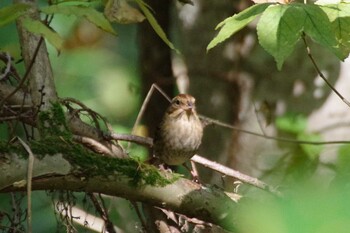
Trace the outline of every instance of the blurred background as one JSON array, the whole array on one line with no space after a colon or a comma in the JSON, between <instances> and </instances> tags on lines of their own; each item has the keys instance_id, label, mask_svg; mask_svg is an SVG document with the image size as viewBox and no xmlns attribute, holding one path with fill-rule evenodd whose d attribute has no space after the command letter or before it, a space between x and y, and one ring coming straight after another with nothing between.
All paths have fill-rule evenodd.
<instances>
[{"instance_id":1,"label":"blurred background","mask_svg":"<svg viewBox=\"0 0 350 233\"><path fill-rule=\"evenodd\" d=\"M107 118L117 133L130 133L144 99L152 84L156 82L171 98L178 93L189 93L196 97L198 112L203 115L260 134L297 140L321 141L348 140L348 131L350 120L349 109L324 83L308 58L304 44L300 41L292 55L284 65L281 71L277 70L275 62L258 44L254 22L227 41L206 53L206 46L216 34L215 26L224 19L249 7L252 3L247 0L231 1L227 0L219 1L194 0L192 5L174 1L163 1L149 0L149 4L156 19L180 53L174 52L159 38L146 20L136 24L113 23L117 36L106 33L85 19L62 15L55 15L50 26L64 38L64 47L59 54L55 48L48 44L49 53L59 97L69 97L77 99ZM344 209L348 202L341 187L345 187L349 171L348 146L336 144L316 146L305 144L283 142L260 137L210 124L206 129L202 145L199 154L205 157L262 180L287 193L300 193L284 202L272 200L266 192L244 185L239 188L239 193L254 200L270 200L264 204L243 203L240 225L241 232L327 232L333 225L338 227L335 232L346 232L350 224L345 219L350 216L349 208ZM313 56L327 78L345 98L350 99L349 61L341 62L330 52L308 39ZM34 232L60 232L66 230L55 221L61 207L53 211L52 201L61 200L57 193L35 192L35 208L41 209L33 217ZM133 206L128 202L119 198L107 199L113 221L121 232L140 232L141 226ZM155 92L149 103L141 124L136 129L137 134L151 137L168 103L159 93ZM21 57L15 23L0 28L0 49L10 53L17 62ZM82 222L93 228L99 219L83 194L75 194L76 212ZM235 190L234 181L199 166L200 177L204 182L217 185L228 191ZM18 199L24 199L18 194L2 195L0 199L0 211L12 211L11 206ZM128 154L137 159L145 160L149 152L144 148L132 145ZM320 226L324 211L330 223L325 228ZM1 124L1 136L6 138L6 126ZM1 0L0 7L11 4L10 0ZM103 5L96 1L96 8L103 12ZM251 222L256 222L250 229L245 228ZM304 212L304 203L311 203L305 207L309 212ZM46 5L47 1L41 0L39 5ZM305 228L301 225L294 225L304 221ZM20 62L19 70L24 71ZM270 214L264 217L267 209ZM90 232L86 228L80 231ZM179 167L180 172L187 173ZM93 216L88 218L88 212Z\"/></svg>"}]
</instances>

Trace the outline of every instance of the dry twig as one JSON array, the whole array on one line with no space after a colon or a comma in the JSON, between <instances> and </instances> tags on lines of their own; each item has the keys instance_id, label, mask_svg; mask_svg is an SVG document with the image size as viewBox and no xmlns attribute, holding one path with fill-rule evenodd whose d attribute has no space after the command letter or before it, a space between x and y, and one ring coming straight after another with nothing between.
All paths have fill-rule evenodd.
<instances>
[{"instance_id":1,"label":"dry twig","mask_svg":"<svg viewBox=\"0 0 350 233\"><path fill-rule=\"evenodd\" d=\"M18 139L22 145L28 153L29 157L28 158L27 179L27 232L31 233L32 231L32 221L31 223L32 215L31 211L32 207L31 198L32 180L32 176L34 161L34 156L30 148L22 139L18 137Z\"/></svg>"}]
</instances>

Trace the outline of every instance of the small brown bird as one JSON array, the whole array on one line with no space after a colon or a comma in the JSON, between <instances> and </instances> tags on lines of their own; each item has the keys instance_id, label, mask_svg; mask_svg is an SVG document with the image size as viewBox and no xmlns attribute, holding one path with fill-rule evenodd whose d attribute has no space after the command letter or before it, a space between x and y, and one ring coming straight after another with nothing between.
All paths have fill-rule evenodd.
<instances>
[{"instance_id":1,"label":"small brown bird","mask_svg":"<svg viewBox=\"0 0 350 233\"><path fill-rule=\"evenodd\" d=\"M154 155L168 165L181 165L190 159L197 151L201 143L203 132L203 126L196 112L195 105L195 99L193 96L185 94L180 94L173 98L171 104L168 108L156 132L154 140Z\"/></svg>"}]
</instances>

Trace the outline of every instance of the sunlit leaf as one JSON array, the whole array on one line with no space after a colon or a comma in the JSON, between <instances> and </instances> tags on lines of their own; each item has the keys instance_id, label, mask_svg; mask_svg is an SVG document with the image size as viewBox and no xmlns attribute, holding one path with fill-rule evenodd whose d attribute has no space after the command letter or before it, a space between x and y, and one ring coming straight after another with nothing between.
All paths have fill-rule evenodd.
<instances>
[{"instance_id":1,"label":"sunlit leaf","mask_svg":"<svg viewBox=\"0 0 350 233\"><path fill-rule=\"evenodd\" d=\"M302 144L300 145L302 149L309 158L313 160L313 159L317 158L322 151L324 146L320 145ZM316 134L314 134L302 133L298 135L297 139L301 141L306 141L315 142L320 141L322 140L320 135Z\"/></svg>"},{"instance_id":2,"label":"sunlit leaf","mask_svg":"<svg viewBox=\"0 0 350 233\"><path fill-rule=\"evenodd\" d=\"M217 25L216 29L221 28L217 36L209 43L207 47L207 51L208 51L219 44L227 39L251 22L260 14L271 4L269 3L266 3L262 4L257 4L250 7L241 12L230 17L226 19Z\"/></svg>"},{"instance_id":3,"label":"sunlit leaf","mask_svg":"<svg viewBox=\"0 0 350 233\"><path fill-rule=\"evenodd\" d=\"M52 5L50 6L41 8L41 11L47 14L57 14L74 15L78 17L84 17L92 23L96 25L98 27L105 31L113 34L116 35L115 31L108 20L105 18L104 14L98 11L91 7L86 6L68 5Z\"/></svg>"},{"instance_id":4,"label":"sunlit leaf","mask_svg":"<svg viewBox=\"0 0 350 233\"><path fill-rule=\"evenodd\" d=\"M23 26L29 31L33 33L38 34L42 36L46 39L47 39L49 43L51 43L59 52L61 49L63 44L63 40L59 35L59 34L54 31L46 26L45 24L40 21L31 19L27 17L23 20Z\"/></svg>"},{"instance_id":5,"label":"sunlit leaf","mask_svg":"<svg viewBox=\"0 0 350 233\"><path fill-rule=\"evenodd\" d=\"M16 20L19 16L23 15L30 7L30 4L18 3L17 4L13 4L9 6L1 8L0 11L0 27L12 22L12 21Z\"/></svg>"},{"instance_id":6,"label":"sunlit leaf","mask_svg":"<svg viewBox=\"0 0 350 233\"><path fill-rule=\"evenodd\" d=\"M309 36L315 41L320 44L331 50L339 59L344 60L347 56L347 54L341 51L337 43L335 32L333 31L333 27L326 14L323 10L321 10L320 6L308 4L299 4L305 12L306 15L305 20L304 29L305 33Z\"/></svg>"},{"instance_id":7,"label":"sunlit leaf","mask_svg":"<svg viewBox=\"0 0 350 233\"><path fill-rule=\"evenodd\" d=\"M350 51L350 4L342 3L338 3L340 4L332 4L328 5L320 6L322 10L326 13L333 27L337 41L340 47L340 51L341 51L345 54L343 55L348 55Z\"/></svg>"},{"instance_id":8,"label":"sunlit leaf","mask_svg":"<svg viewBox=\"0 0 350 233\"><path fill-rule=\"evenodd\" d=\"M263 48L275 58L277 65L278 69L281 69L282 65L287 57L291 54L296 44L301 37L301 34L303 29L303 25L305 18L305 13L299 8L294 6L293 4L289 5L283 5L279 4L277 5L273 5L267 8L263 13L257 26L257 31L259 42Z\"/></svg>"},{"instance_id":9,"label":"sunlit leaf","mask_svg":"<svg viewBox=\"0 0 350 233\"><path fill-rule=\"evenodd\" d=\"M178 53L181 53L175 47L172 43L167 37L165 33L154 17L153 15L148 8L148 6L141 0L135 0L146 17L152 27L157 34L170 48L174 50Z\"/></svg>"}]
</instances>

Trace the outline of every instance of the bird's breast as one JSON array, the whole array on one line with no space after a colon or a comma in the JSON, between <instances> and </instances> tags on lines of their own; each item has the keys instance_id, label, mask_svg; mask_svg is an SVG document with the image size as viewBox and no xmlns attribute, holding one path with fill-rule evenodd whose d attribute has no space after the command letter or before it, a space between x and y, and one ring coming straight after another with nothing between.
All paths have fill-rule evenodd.
<instances>
[{"instance_id":1,"label":"bird's breast","mask_svg":"<svg viewBox=\"0 0 350 233\"><path fill-rule=\"evenodd\" d=\"M176 119L172 119L165 124L165 134L162 135L165 136L165 141L169 142L172 145L177 145L179 149L189 150L198 149L199 145L200 145L203 133L203 129L201 123L199 119L192 116L188 117L185 113L183 116Z\"/></svg>"}]
</instances>

